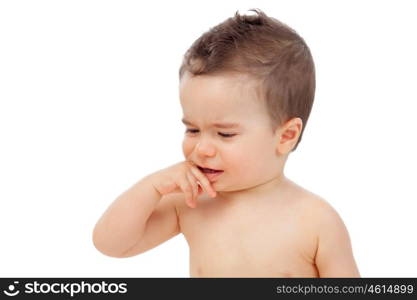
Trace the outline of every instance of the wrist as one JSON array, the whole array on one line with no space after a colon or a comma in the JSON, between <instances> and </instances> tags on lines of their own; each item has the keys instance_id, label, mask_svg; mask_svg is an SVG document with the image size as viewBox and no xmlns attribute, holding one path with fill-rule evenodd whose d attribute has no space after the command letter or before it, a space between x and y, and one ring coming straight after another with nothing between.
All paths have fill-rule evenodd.
<instances>
[{"instance_id":1,"label":"wrist","mask_svg":"<svg viewBox=\"0 0 417 300\"><path fill-rule=\"evenodd\" d=\"M156 182L154 178L154 174L151 174L145 177L146 182L147 181L151 188L159 197L162 197L163 195L158 187L157 188Z\"/></svg>"}]
</instances>

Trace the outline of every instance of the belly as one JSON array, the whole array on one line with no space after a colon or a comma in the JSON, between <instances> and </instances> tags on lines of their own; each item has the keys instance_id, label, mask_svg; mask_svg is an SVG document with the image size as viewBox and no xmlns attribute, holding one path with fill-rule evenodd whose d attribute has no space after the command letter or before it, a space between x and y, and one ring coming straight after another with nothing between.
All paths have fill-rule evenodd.
<instances>
[{"instance_id":1,"label":"belly","mask_svg":"<svg viewBox=\"0 0 417 300\"><path fill-rule=\"evenodd\" d=\"M297 230L282 230L278 231L271 228L265 228L261 229L254 226L250 231L235 231L231 228L221 230L218 228L201 228L200 234L195 236L189 240L190 252L190 277L319 277L313 259L301 236L297 236Z\"/></svg>"},{"instance_id":2,"label":"belly","mask_svg":"<svg viewBox=\"0 0 417 300\"><path fill-rule=\"evenodd\" d=\"M229 250L220 252L203 251L190 249L190 276L193 277L282 277L318 277L318 272L314 265L306 260L302 257L298 257L295 253L291 253L274 255L261 253L257 253L252 255L245 255L241 253Z\"/></svg>"},{"instance_id":3,"label":"belly","mask_svg":"<svg viewBox=\"0 0 417 300\"><path fill-rule=\"evenodd\" d=\"M207 202L206 206L201 205L199 209L191 210L181 215L181 228L190 248L190 277L318 277L318 273L314 264L315 240L295 215L279 208L269 207L239 207L225 208L212 202Z\"/></svg>"}]
</instances>

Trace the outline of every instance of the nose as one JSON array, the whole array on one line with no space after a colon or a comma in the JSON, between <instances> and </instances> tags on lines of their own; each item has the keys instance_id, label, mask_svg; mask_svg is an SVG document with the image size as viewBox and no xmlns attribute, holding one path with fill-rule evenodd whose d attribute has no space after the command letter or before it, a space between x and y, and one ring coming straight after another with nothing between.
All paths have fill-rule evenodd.
<instances>
[{"instance_id":1,"label":"nose","mask_svg":"<svg viewBox=\"0 0 417 300\"><path fill-rule=\"evenodd\" d=\"M216 150L214 146L208 141L204 139L200 139L200 140L196 145L195 149L197 153L198 154L204 156L208 156L210 157L215 156L216 152Z\"/></svg>"}]
</instances>

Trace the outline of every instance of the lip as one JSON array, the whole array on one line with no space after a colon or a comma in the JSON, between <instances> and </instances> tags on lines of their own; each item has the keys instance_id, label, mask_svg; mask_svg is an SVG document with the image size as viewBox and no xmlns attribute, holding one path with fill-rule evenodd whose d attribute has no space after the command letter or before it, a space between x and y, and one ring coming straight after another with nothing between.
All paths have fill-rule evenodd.
<instances>
[{"instance_id":1,"label":"lip","mask_svg":"<svg viewBox=\"0 0 417 300\"><path fill-rule=\"evenodd\" d=\"M223 171L219 171L221 172L213 173L203 173L208 179L211 182L213 182L220 176L225 172Z\"/></svg>"},{"instance_id":2,"label":"lip","mask_svg":"<svg viewBox=\"0 0 417 300\"><path fill-rule=\"evenodd\" d=\"M223 172L223 170L221 170L209 167L198 165L196 166L200 169L204 168L207 169L213 169L211 170L219 171Z\"/></svg>"},{"instance_id":3,"label":"lip","mask_svg":"<svg viewBox=\"0 0 417 300\"><path fill-rule=\"evenodd\" d=\"M214 182L218 177L224 173L224 170L220 170L212 168L199 165L197 165L197 166L203 174L207 177L210 182ZM203 168L211 169L217 171L219 172L213 173L204 173L201 169Z\"/></svg>"}]
</instances>

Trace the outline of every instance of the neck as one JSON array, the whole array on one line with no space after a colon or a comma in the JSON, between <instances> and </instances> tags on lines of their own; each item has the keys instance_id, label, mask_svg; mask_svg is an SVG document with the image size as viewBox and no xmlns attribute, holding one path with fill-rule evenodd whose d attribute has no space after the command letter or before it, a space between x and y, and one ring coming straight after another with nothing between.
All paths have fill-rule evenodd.
<instances>
[{"instance_id":1,"label":"neck","mask_svg":"<svg viewBox=\"0 0 417 300\"><path fill-rule=\"evenodd\" d=\"M217 198L223 200L232 202L236 200L241 201L245 199L260 199L264 196L268 196L282 189L286 183L290 182L289 181L282 172L279 176L276 176L271 179L267 181L251 187L240 190L232 191L227 191L217 192Z\"/></svg>"}]
</instances>

